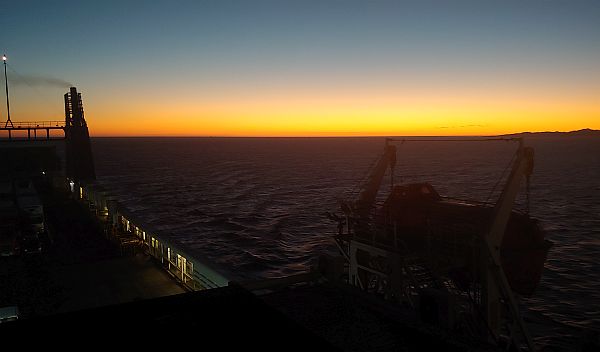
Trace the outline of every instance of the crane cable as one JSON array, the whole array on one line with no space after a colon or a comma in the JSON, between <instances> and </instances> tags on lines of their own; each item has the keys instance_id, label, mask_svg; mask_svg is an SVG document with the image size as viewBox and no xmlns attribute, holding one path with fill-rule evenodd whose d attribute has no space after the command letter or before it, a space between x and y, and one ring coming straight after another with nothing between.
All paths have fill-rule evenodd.
<instances>
[{"instance_id":1,"label":"crane cable","mask_svg":"<svg viewBox=\"0 0 600 352\"><path fill-rule=\"evenodd\" d=\"M496 190L501 181L504 179L507 172L510 167L511 167L517 156L517 153L514 153L508 163L503 170L500 176L497 180L492 189L488 195L484 203L488 203L490 199Z\"/></svg>"},{"instance_id":2,"label":"crane cable","mask_svg":"<svg viewBox=\"0 0 600 352\"><path fill-rule=\"evenodd\" d=\"M530 214L530 174L526 175L526 214Z\"/></svg>"},{"instance_id":3,"label":"crane cable","mask_svg":"<svg viewBox=\"0 0 600 352\"><path fill-rule=\"evenodd\" d=\"M393 169L392 167L392 177L391 175L392 189L394 185L394 176L395 178L394 171L395 166ZM399 183L402 184L403 182L402 175L400 172L399 179ZM406 140L402 140L399 145L398 149L404 145L405 141ZM397 150L396 155L400 154L399 153Z\"/></svg>"}]
</instances>

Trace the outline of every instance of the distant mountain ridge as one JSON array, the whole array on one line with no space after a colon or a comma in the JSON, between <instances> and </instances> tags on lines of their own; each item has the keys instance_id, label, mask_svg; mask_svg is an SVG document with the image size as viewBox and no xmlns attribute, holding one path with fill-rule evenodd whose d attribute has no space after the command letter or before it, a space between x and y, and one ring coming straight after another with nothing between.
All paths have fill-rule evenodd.
<instances>
[{"instance_id":1,"label":"distant mountain ridge","mask_svg":"<svg viewBox=\"0 0 600 352\"><path fill-rule=\"evenodd\" d=\"M560 136L596 136L600 137L600 130L589 129L588 128L583 129L565 132L554 131L536 132L523 132L511 134L504 134L499 136L506 137L529 137Z\"/></svg>"}]
</instances>

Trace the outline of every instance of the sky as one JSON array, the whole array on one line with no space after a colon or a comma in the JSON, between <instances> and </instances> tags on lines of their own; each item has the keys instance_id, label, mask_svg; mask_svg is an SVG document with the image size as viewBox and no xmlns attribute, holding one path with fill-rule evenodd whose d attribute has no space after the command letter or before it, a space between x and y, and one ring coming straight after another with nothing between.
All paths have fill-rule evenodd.
<instances>
[{"instance_id":1,"label":"sky","mask_svg":"<svg viewBox=\"0 0 600 352\"><path fill-rule=\"evenodd\" d=\"M395 1L377 0L261 1L227 0L183 1L1 1L0 5L0 48L8 57L12 121L63 120L63 95L72 84L81 92L91 136L346 136L369 135L484 135L531 131L565 131L586 128L600 129L600 1L559 0L501 1ZM6 120L5 99L0 99L0 120Z\"/></svg>"}]
</instances>

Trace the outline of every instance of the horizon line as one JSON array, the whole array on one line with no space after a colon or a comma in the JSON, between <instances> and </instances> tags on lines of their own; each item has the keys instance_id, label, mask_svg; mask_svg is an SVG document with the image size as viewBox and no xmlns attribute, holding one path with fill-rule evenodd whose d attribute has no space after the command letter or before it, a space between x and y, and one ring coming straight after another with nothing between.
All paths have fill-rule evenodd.
<instances>
[{"instance_id":1,"label":"horizon line","mask_svg":"<svg viewBox=\"0 0 600 352\"><path fill-rule=\"evenodd\" d=\"M386 137L488 137L507 136L523 134L565 133L572 133L585 131L590 132L600 132L599 130L588 128L564 131L554 130L556 131L526 131L509 133L491 134L449 134L427 135L421 135L411 134L407 135L395 134L346 134L322 135L318 134L304 135L91 135L90 138L363 138Z\"/></svg>"}]
</instances>

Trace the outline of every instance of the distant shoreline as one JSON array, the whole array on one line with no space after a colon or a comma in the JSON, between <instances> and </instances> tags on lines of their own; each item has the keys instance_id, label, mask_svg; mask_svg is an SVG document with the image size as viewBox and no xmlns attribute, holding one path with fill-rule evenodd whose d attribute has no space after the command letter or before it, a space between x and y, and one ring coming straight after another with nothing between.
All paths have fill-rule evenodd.
<instances>
[{"instance_id":1,"label":"distant shoreline","mask_svg":"<svg viewBox=\"0 0 600 352\"><path fill-rule=\"evenodd\" d=\"M505 137L533 137L556 136L596 136L600 137L600 130L596 130L587 128L583 129L565 132L554 131L536 132L523 132L511 134L503 134L498 136Z\"/></svg>"}]
</instances>

